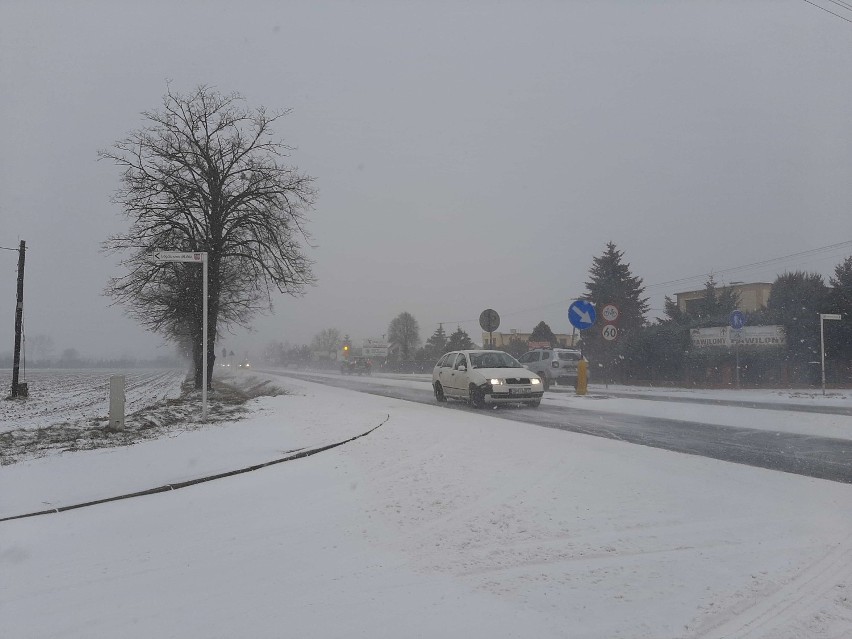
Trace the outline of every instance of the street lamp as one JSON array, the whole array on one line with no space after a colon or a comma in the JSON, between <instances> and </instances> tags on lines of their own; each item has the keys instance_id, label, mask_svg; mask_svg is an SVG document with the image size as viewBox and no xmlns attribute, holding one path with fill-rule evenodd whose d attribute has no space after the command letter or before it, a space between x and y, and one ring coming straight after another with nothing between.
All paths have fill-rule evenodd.
<instances>
[{"instance_id":1,"label":"street lamp","mask_svg":"<svg viewBox=\"0 0 852 639\"><path fill-rule=\"evenodd\" d=\"M830 314L820 313L820 327L821 349L821 371L822 393L824 396L826 390L825 367L825 357L824 334L824 320L836 320L838 321L842 319L842 314Z\"/></svg>"}]
</instances>

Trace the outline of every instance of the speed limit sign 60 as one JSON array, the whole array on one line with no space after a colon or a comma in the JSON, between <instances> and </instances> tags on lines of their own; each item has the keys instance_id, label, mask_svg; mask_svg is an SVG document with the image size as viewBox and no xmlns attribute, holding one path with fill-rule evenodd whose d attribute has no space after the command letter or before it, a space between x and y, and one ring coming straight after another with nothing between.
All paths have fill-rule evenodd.
<instances>
[{"instance_id":1,"label":"speed limit sign 60","mask_svg":"<svg viewBox=\"0 0 852 639\"><path fill-rule=\"evenodd\" d=\"M615 340L618 334L618 329L613 325L605 325L602 330L602 335L605 340L611 341Z\"/></svg>"}]
</instances>

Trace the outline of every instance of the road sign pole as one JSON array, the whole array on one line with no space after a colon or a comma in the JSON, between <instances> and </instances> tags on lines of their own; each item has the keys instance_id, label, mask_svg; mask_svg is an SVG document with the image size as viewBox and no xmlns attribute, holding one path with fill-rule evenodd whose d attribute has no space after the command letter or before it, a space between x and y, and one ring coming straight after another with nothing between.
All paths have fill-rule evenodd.
<instances>
[{"instance_id":1,"label":"road sign pole","mask_svg":"<svg viewBox=\"0 0 852 639\"><path fill-rule=\"evenodd\" d=\"M825 357L824 334L824 320L841 320L843 315L834 313L828 314L820 313L820 334L821 350L820 348L821 356L821 378L822 394L826 395Z\"/></svg>"},{"instance_id":2,"label":"road sign pole","mask_svg":"<svg viewBox=\"0 0 852 639\"><path fill-rule=\"evenodd\" d=\"M736 366L735 374L736 382L736 388L740 390L740 369L739 348L739 344L740 340L738 338L735 344Z\"/></svg>"},{"instance_id":3,"label":"road sign pole","mask_svg":"<svg viewBox=\"0 0 852 639\"><path fill-rule=\"evenodd\" d=\"M208 255L205 251L202 255L203 283L203 296L202 309L203 315L202 328L203 332L202 345L203 352L202 359L202 371L203 375L202 386L202 421L206 421L208 409L207 399L208 380L207 376L208 366Z\"/></svg>"},{"instance_id":4,"label":"road sign pole","mask_svg":"<svg viewBox=\"0 0 852 639\"><path fill-rule=\"evenodd\" d=\"M729 322L730 328L734 331L733 335L736 339L734 344L735 346L735 387L740 390L740 368L739 347L741 339L741 332L746 323L746 317L744 313L738 309L734 309L729 316Z\"/></svg>"},{"instance_id":5,"label":"road sign pole","mask_svg":"<svg viewBox=\"0 0 852 639\"><path fill-rule=\"evenodd\" d=\"M207 352L208 348L208 253L198 251L194 252L176 251L155 251L151 257L157 262L190 262L202 265L203 274L202 279L203 283L202 290L202 373L202 422L207 420L207 392L208 382L207 378L208 362Z\"/></svg>"}]
</instances>

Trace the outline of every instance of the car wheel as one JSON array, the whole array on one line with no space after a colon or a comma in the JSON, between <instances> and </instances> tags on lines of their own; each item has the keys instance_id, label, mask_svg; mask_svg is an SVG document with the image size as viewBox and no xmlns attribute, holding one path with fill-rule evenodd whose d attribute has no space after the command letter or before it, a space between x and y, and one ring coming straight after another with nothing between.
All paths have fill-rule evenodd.
<instances>
[{"instance_id":1,"label":"car wheel","mask_svg":"<svg viewBox=\"0 0 852 639\"><path fill-rule=\"evenodd\" d=\"M472 407L477 408L481 408L485 406L485 400L483 392L478 388L475 385L471 384L469 388L469 402Z\"/></svg>"},{"instance_id":2,"label":"car wheel","mask_svg":"<svg viewBox=\"0 0 852 639\"><path fill-rule=\"evenodd\" d=\"M440 403L448 401L447 399L442 386L440 382L436 382L434 386L434 392L436 400Z\"/></svg>"},{"instance_id":3,"label":"car wheel","mask_svg":"<svg viewBox=\"0 0 852 639\"><path fill-rule=\"evenodd\" d=\"M539 406L541 402L541 399L537 399L527 403L527 406L532 407L534 408Z\"/></svg>"}]
</instances>

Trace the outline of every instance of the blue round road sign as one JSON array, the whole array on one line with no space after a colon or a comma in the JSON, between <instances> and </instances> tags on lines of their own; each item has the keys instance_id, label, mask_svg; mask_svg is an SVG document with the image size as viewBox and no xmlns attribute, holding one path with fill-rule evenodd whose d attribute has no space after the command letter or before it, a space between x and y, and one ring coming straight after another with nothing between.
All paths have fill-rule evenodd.
<instances>
[{"instance_id":1,"label":"blue round road sign","mask_svg":"<svg viewBox=\"0 0 852 639\"><path fill-rule=\"evenodd\" d=\"M577 300L570 305L568 313L569 321L571 325L580 330L585 330L589 328L595 323L596 317L596 313L594 305L590 302L586 300Z\"/></svg>"},{"instance_id":2,"label":"blue round road sign","mask_svg":"<svg viewBox=\"0 0 852 639\"><path fill-rule=\"evenodd\" d=\"M729 319L731 328L737 330L741 329L745 326L746 320L745 316L743 312L739 310L734 310L730 315Z\"/></svg>"}]
</instances>

